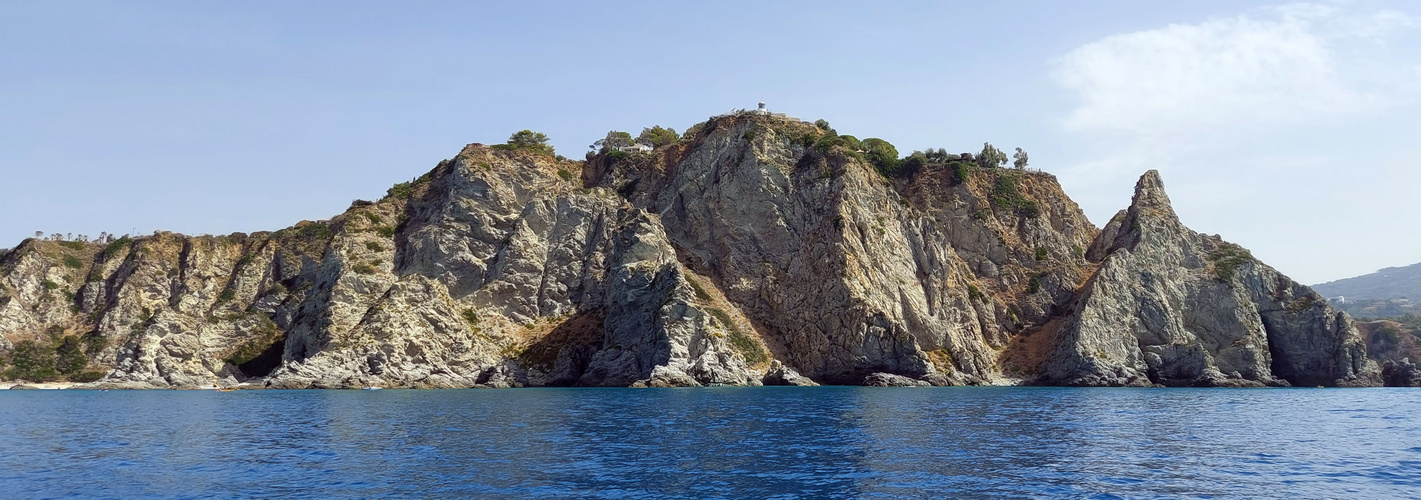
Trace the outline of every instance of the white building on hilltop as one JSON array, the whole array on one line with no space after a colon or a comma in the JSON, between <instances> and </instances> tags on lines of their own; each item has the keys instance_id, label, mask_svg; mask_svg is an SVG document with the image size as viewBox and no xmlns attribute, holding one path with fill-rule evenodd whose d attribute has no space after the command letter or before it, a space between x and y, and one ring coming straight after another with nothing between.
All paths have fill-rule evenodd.
<instances>
[{"instance_id":1,"label":"white building on hilltop","mask_svg":"<svg viewBox=\"0 0 1421 500\"><path fill-rule=\"evenodd\" d=\"M748 111L746 113L762 115L785 119L803 121L798 118L790 116L784 113L774 113L770 111L764 101L759 101L757 109Z\"/></svg>"}]
</instances>

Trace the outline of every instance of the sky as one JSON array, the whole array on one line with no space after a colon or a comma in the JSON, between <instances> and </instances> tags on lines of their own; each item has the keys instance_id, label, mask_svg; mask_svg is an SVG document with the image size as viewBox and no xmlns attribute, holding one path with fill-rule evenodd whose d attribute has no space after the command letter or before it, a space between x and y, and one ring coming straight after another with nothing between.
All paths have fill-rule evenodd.
<instances>
[{"instance_id":1,"label":"sky","mask_svg":"<svg viewBox=\"0 0 1421 500\"><path fill-rule=\"evenodd\" d=\"M811 120L823 117L842 133L886 139L904 153L929 147L975 153L986 143L1029 151L1032 166L1054 174L1097 226L1128 205L1138 175L1158 168L1184 224L1243 245L1265 262L1304 283L1318 283L1421 261L1421 223L1415 199L1421 180L1421 4L1405 1L1294 3L1232 1L758 2L270 2L12 1L0 2L0 247L10 247L36 232L144 234L159 229L198 235L272 230L341 213L355 199L378 199L391 184L417 177L470 142L498 143L522 128L548 133L560 154L579 159L605 132L661 125L682 130L713 115L765 101L772 110Z\"/></svg>"}]
</instances>

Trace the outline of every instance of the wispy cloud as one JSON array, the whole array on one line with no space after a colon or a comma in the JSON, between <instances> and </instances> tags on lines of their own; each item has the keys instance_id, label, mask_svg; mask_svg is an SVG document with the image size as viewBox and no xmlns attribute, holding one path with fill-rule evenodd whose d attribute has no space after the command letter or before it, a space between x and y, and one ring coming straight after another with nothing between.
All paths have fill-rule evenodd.
<instances>
[{"instance_id":1,"label":"wispy cloud","mask_svg":"<svg viewBox=\"0 0 1421 500\"><path fill-rule=\"evenodd\" d=\"M1421 127L1416 104L1421 101L1420 56L1414 49L1421 23L1414 15L1390 10L1364 11L1349 3L1302 3L1274 6L1188 24L1177 24L1110 36L1077 47L1052 61L1053 80L1078 100L1060 119L1062 130L1079 143L1077 162L1062 169L1062 180L1093 218L1109 217L1124 199L1120 196L1140 172L1153 167L1163 171L1182 217L1202 231L1222 233L1255 248L1255 253L1308 281L1337 278L1371 269L1343 270L1364 251L1394 259L1398 251L1421 255L1421 239L1395 241L1396 230L1421 232L1421 222L1387 220L1376 184L1397 181L1396 160L1398 131ZM1358 216L1361 206L1370 214Z\"/></svg>"},{"instance_id":2,"label":"wispy cloud","mask_svg":"<svg viewBox=\"0 0 1421 500\"><path fill-rule=\"evenodd\" d=\"M1142 135L1194 132L1224 126L1231 127L1293 122L1312 116L1376 111L1388 102L1385 96L1349 85L1340 66L1335 45L1342 38L1380 39L1397 30L1416 26L1416 19L1393 10L1367 15L1348 15L1329 5L1294 4L1196 24L1174 24L1162 28L1117 35L1081 46L1056 61L1054 76L1059 85L1076 92L1082 101L1064 121L1066 130L1120 132Z\"/></svg>"}]
</instances>

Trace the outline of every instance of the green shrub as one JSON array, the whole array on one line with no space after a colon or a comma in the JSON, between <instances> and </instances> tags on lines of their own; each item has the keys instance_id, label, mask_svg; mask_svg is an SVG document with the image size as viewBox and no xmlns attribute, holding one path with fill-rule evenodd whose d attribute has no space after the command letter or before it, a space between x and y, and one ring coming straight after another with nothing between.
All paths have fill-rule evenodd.
<instances>
[{"instance_id":1,"label":"green shrub","mask_svg":"<svg viewBox=\"0 0 1421 500\"><path fill-rule=\"evenodd\" d=\"M817 137L812 146L815 151L822 155L826 155L836 146L844 146L844 141L841 136L837 136L830 134L825 134Z\"/></svg>"},{"instance_id":2,"label":"green shrub","mask_svg":"<svg viewBox=\"0 0 1421 500\"><path fill-rule=\"evenodd\" d=\"M463 318L471 325L476 325L479 323L480 319L476 312L472 309L466 309L461 312Z\"/></svg>"},{"instance_id":3,"label":"green shrub","mask_svg":"<svg viewBox=\"0 0 1421 500\"><path fill-rule=\"evenodd\" d=\"M66 336L56 350L56 355L55 368L59 373L67 375L76 374L83 370L88 365L88 359L84 352L82 342L80 338L76 336Z\"/></svg>"},{"instance_id":4,"label":"green shrub","mask_svg":"<svg viewBox=\"0 0 1421 500\"><path fill-rule=\"evenodd\" d=\"M1035 259L1039 261L1046 260L1048 256L1047 251L1048 250L1044 247L1039 246L1035 248Z\"/></svg>"},{"instance_id":5,"label":"green shrub","mask_svg":"<svg viewBox=\"0 0 1421 500\"><path fill-rule=\"evenodd\" d=\"M389 226L383 226L375 228L378 235L389 238L394 236L396 232L396 228Z\"/></svg>"},{"instance_id":6,"label":"green shrub","mask_svg":"<svg viewBox=\"0 0 1421 500\"><path fill-rule=\"evenodd\" d=\"M85 371L78 373L69 375L67 379L72 382L81 383L88 383L97 381L103 378L106 373L103 371Z\"/></svg>"},{"instance_id":7,"label":"green shrub","mask_svg":"<svg viewBox=\"0 0 1421 500\"><path fill-rule=\"evenodd\" d=\"M986 302L985 296L978 287L974 284L968 284L968 291L969 299L973 301L982 302Z\"/></svg>"},{"instance_id":8,"label":"green shrub","mask_svg":"<svg viewBox=\"0 0 1421 500\"><path fill-rule=\"evenodd\" d=\"M690 141L709 129L707 124L710 122L701 122L693 125L686 130L684 134L682 134L678 142L685 142Z\"/></svg>"},{"instance_id":9,"label":"green shrub","mask_svg":"<svg viewBox=\"0 0 1421 500\"><path fill-rule=\"evenodd\" d=\"M522 150L529 151L550 156L556 155L554 149L549 143L549 139L545 134L525 129L512 134L506 144L502 145L497 149Z\"/></svg>"},{"instance_id":10,"label":"green shrub","mask_svg":"<svg viewBox=\"0 0 1421 500\"><path fill-rule=\"evenodd\" d=\"M705 301L712 300L712 296L697 282L697 280L688 278L687 280L693 290L695 296L699 299Z\"/></svg>"},{"instance_id":11,"label":"green shrub","mask_svg":"<svg viewBox=\"0 0 1421 500\"><path fill-rule=\"evenodd\" d=\"M1019 211L1022 215L1028 218L1037 218L1042 214L1038 204L1035 200L1025 200L1020 206Z\"/></svg>"},{"instance_id":12,"label":"green shrub","mask_svg":"<svg viewBox=\"0 0 1421 500\"><path fill-rule=\"evenodd\" d=\"M983 149L976 157L979 166L986 168L996 168L1006 163L1008 159L1006 155L998 149L988 143L984 143Z\"/></svg>"},{"instance_id":13,"label":"green shrub","mask_svg":"<svg viewBox=\"0 0 1421 500\"><path fill-rule=\"evenodd\" d=\"M6 378L14 380L19 379L36 382L52 381L58 377L55 368L55 352L53 346L47 342L41 343L31 340L26 340L15 343L10 356L10 368L5 372Z\"/></svg>"},{"instance_id":14,"label":"green shrub","mask_svg":"<svg viewBox=\"0 0 1421 500\"><path fill-rule=\"evenodd\" d=\"M402 182L396 184L387 190L386 198L401 199L409 198L413 193L413 185L409 182Z\"/></svg>"},{"instance_id":15,"label":"green shrub","mask_svg":"<svg viewBox=\"0 0 1421 500\"><path fill-rule=\"evenodd\" d=\"M1215 279L1222 282L1228 282L1234 277L1239 267L1253 259L1250 252L1237 245L1224 242L1217 249L1209 254L1208 258L1213 266Z\"/></svg>"},{"instance_id":16,"label":"green shrub","mask_svg":"<svg viewBox=\"0 0 1421 500\"><path fill-rule=\"evenodd\" d=\"M991 195L992 202L996 207L1011 209L1016 208L1023 198L1018 185L1018 178L1014 175L1000 175L996 178Z\"/></svg>"},{"instance_id":17,"label":"green shrub","mask_svg":"<svg viewBox=\"0 0 1421 500\"><path fill-rule=\"evenodd\" d=\"M846 134L838 136L842 146L851 152L857 152L865 149L863 143L854 136Z\"/></svg>"},{"instance_id":18,"label":"green shrub","mask_svg":"<svg viewBox=\"0 0 1421 500\"><path fill-rule=\"evenodd\" d=\"M887 177L894 177L898 173L900 165L899 154L893 145L884 140L876 138L863 139L861 144L865 151L865 156L878 172Z\"/></svg>"},{"instance_id":19,"label":"green shrub","mask_svg":"<svg viewBox=\"0 0 1421 500\"><path fill-rule=\"evenodd\" d=\"M77 241L58 241L57 243L61 246L69 249L76 250L82 250L86 247L85 243Z\"/></svg>"},{"instance_id":20,"label":"green shrub","mask_svg":"<svg viewBox=\"0 0 1421 500\"><path fill-rule=\"evenodd\" d=\"M725 311L716 308L712 308L708 310L726 330L732 347L743 356L746 362L753 365L766 361L768 357L761 345L740 330Z\"/></svg>"},{"instance_id":21,"label":"green shrub","mask_svg":"<svg viewBox=\"0 0 1421 500\"><path fill-rule=\"evenodd\" d=\"M959 185L967 181L969 174L969 167L966 163L958 161L951 164L953 185Z\"/></svg>"},{"instance_id":22,"label":"green shrub","mask_svg":"<svg viewBox=\"0 0 1421 500\"><path fill-rule=\"evenodd\" d=\"M70 255L65 255L62 259L64 265L71 268L78 269L83 267L82 261L78 258L74 256Z\"/></svg>"},{"instance_id":23,"label":"green shrub","mask_svg":"<svg viewBox=\"0 0 1421 500\"><path fill-rule=\"evenodd\" d=\"M133 241L129 236L125 235L109 243L104 249L102 253L105 259L111 258L121 250L128 247Z\"/></svg>"},{"instance_id":24,"label":"green shrub","mask_svg":"<svg viewBox=\"0 0 1421 500\"><path fill-rule=\"evenodd\" d=\"M383 246L376 242L366 242L365 245L367 250L374 251L382 251L384 250Z\"/></svg>"},{"instance_id":25,"label":"green shrub","mask_svg":"<svg viewBox=\"0 0 1421 500\"><path fill-rule=\"evenodd\" d=\"M42 281L42 285L45 290L50 291L54 290L59 288L59 285L51 280L46 279Z\"/></svg>"},{"instance_id":26,"label":"green shrub","mask_svg":"<svg viewBox=\"0 0 1421 500\"><path fill-rule=\"evenodd\" d=\"M1034 294L1040 291L1040 279L1037 277L1033 277L1029 282L1025 292L1028 294Z\"/></svg>"},{"instance_id":27,"label":"green shrub","mask_svg":"<svg viewBox=\"0 0 1421 500\"><path fill-rule=\"evenodd\" d=\"M918 172L928 166L930 161L924 153L919 151L916 151L898 162L897 175L903 178L911 178Z\"/></svg>"},{"instance_id":28,"label":"green shrub","mask_svg":"<svg viewBox=\"0 0 1421 500\"><path fill-rule=\"evenodd\" d=\"M558 169L557 175L565 181L570 181L574 178L571 172L565 169Z\"/></svg>"},{"instance_id":29,"label":"green shrub","mask_svg":"<svg viewBox=\"0 0 1421 500\"><path fill-rule=\"evenodd\" d=\"M104 349L107 345L107 339L96 332L90 332L82 337L85 346L84 351L86 354L91 356L95 355Z\"/></svg>"},{"instance_id":30,"label":"green shrub","mask_svg":"<svg viewBox=\"0 0 1421 500\"><path fill-rule=\"evenodd\" d=\"M378 225L382 222L382 218L378 214L371 212L366 211L361 213L370 223Z\"/></svg>"},{"instance_id":31,"label":"green shrub","mask_svg":"<svg viewBox=\"0 0 1421 500\"><path fill-rule=\"evenodd\" d=\"M305 241L314 241L321 242L328 241L333 238L333 232L324 223L306 223L293 231L289 231L285 229L273 233L273 238L283 238L289 236Z\"/></svg>"},{"instance_id":32,"label":"green shrub","mask_svg":"<svg viewBox=\"0 0 1421 500\"><path fill-rule=\"evenodd\" d=\"M644 128L642 132L637 139L637 142L651 145L653 148L657 148L675 143L680 139L678 135L672 128L664 128L658 125L648 128Z\"/></svg>"},{"instance_id":33,"label":"green shrub","mask_svg":"<svg viewBox=\"0 0 1421 500\"><path fill-rule=\"evenodd\" d=\"M1036 201L1025 197L1019 189L1019 177L1015 174L1002 174L996 178L991 195L992 204L998 208L1015 210L1023 216L1034 218L1040 215L1040 208Z\"/></svg>"},{"instance_id":34,"label":"green shrub","mask_svg":"<svg viewBox=\"0 0 1421 500\"><path fill-rule=\"evenodd\" d=\"M361 263L353 266L352 271L358 274L367 275L376 274L376 269L372 266L365 263Z\"/></svg>"}]
</instances>

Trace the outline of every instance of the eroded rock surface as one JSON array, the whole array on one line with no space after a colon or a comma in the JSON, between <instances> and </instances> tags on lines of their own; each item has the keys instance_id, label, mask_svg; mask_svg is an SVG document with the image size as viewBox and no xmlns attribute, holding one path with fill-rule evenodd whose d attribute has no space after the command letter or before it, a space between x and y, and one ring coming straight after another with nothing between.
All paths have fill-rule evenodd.
<instances>
[{"instance_id":1,"label":"eroded rock surface","mask_svg":"<svg viewBox=\"0 0 1421 500\"><path fill-rule=\"evenodd\" d=\"M1129 209L1098 231L1047 173L978 167L959 160L925 164L891 178L811 124L767 115L715 117L673 144L647 153L601 152L580 163L502 147L472 145L377 202L357 202L342 215L269 233L190 237L169 233L93 243L31 239L0 255L0 349L11 362L2 373L90 381L109 387L193 387L251 385L276 388L609 386L806 385L821 383L906 386L1035 382L1077 385L1365 385L1381 382L1348 317L1237 247L1180 226L1156 174L1146 174ZM33 356L52 356L49 373L21 368Z\"/></svg>"},{"instance_id":2,"label":"eroded rock surface","mask_svg":"<svg viewBox=\"0 0 1421 500\"><path fill-rule=\"evenodd\" d=\"M1158 173L1151 170L1139 180L1131 207L1107 228L1092 246L1091 254L1102 256L1098 271L1082 288L1056 339L1045 374L1047 382L1070 385L1184 385L1203 386L1322 385L1377 385L1378 369L1365 355L1365 347L1349 317L1329 306L1321 296L1254 259L1246 250L1217 238L1196 233L1182 226L1173 211Z\"/></svg>"}]
</instances>

